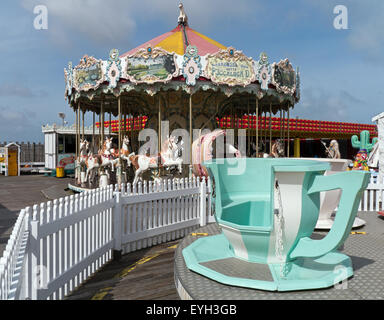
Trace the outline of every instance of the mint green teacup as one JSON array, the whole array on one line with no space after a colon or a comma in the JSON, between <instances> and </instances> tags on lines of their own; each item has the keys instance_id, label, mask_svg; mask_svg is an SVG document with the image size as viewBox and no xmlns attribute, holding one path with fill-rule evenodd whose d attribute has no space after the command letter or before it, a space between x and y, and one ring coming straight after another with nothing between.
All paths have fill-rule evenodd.
<instances>
[{"instance_id":1,"label":"mint green teacup","mask_svg":"<svg viewBox=\"0 0 384 320\"><path fill-rule=\"evenodd\" d=\"M329 163L299 159L275 159L242 158L238 159L216 159L202 164L207 168L213 183L213 201L216 219L224 234L197 240L182 252L190 269L224 283L268 290L297 290L330 286L337 278L333 268L340 264L346 267L345 278L353 274L350 258L336 251L348 237L354 221L363 190L367 187L369 180L369 173L358 171L349 171L326 176L324 172L330 169ZM274 282L238 279L207 268L203 263L231 257L255 264L268 265L273 275ZM337 214L331 230L323 239L315 240L310 238L318 220L320 208L320 192L341 189L342 193Z\"/></svg>"}]
</instances>

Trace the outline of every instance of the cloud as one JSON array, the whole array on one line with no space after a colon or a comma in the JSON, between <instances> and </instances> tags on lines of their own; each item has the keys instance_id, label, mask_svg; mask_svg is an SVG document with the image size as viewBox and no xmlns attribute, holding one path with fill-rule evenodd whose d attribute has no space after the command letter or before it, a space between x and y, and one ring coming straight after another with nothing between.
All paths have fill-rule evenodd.
<instances>
[{"instance_id":1,"label":"cloud","mask_svg":"<svg viewBox=\"0 0 384 320\"><path fill-rule=\"evenodd\" d=\"M156 28L156 24L160 21L166 24L168 20L171 26L176 26L179 13L178 2L173 0L156 0L152 1L146 0L116 0L112 1L98 0L22 0L21 5L32 13L35 5L45 5L48 9L49 24L48 31L53 42L62 46L74 45L74 41L79 37L87 41L112 47L117 47L123 43L130 45L134 35L138 30L138 22L152 25L154 33L162 34ZM247 17L251 19L258 5L258 1L239 0L233 6L233 1L227 0L190 0L183 2L186 12L190 19L191 26L205 27L215 25L220 26L232 19L240 20Z\"/></svg>"},{"instance_id":2,"label":"cloud","mask_svg":"<svg viewBox=\"0 0 384 320\"><path fill-rule=\"evenodd\" d=\"M4 106L0 106L0 141L19 141L27 139L34 140L41 140L41 126L36 122L37 114L33 111L23 108Z\"/></svg>"},{"instance_id":3,"label":"cloud","mask_svg":"<svg viewBox=\"0 0 384 320\"><path fill-rule=\"evenodd\" d=\"M44 90L32 90L32 89L21 84L17 84L5 83L0 85L0 96L5 97L9 97L30 98L41 97L49 94Z\"/></svg>"},{"instance_id":4,"label":"cloud","mask_svg":"<svg viewBox=\"0 0 384 320\"><path fill-rule=\"evenodd\" d=\"M361 109L366 103L345 90L341 90L337 92L332 92L320 87L313 88L312 87L302 89L302 100L295 107L294 112L294 116L299 115L301 118L318 120L347 121L356 122L356 114L361 113ZM365 114L366 118L360 116L360 121L370 123L370 119L369 114Z\"/></svg>"}]
</instances>

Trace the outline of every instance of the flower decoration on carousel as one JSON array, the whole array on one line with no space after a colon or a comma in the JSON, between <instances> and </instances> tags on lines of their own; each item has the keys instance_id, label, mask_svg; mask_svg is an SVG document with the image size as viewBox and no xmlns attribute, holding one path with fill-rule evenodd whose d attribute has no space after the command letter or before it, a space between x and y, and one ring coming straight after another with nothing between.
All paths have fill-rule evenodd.
<instances>
[{"instance_id":1,"label":"flower decoration on carousel","mask_svg":"<svg viewBox=\"0 0 384 320\"><path fill-rule=\"evenodd\" d=\"M196 81L200 76L202 71L201 58L198 54L197 46L193 46L189 45L186 50L184 57L182 68L182 73L184 77L186 80L186 84L190 86L192 86L196 85Z\"/></svg>"},{"instance_id":2,"label":"flower decoration on carousel","mask_svg":"<svg viewBox=\"0 0 384 320\"><path fill-rule=\"evenodd\" d=\"M106 77L106 79L109 83L109 88L116 88L118 81L119 81L122 74L122 70L121 61L119 57L119 51L116 49L112 49L110 52L109 58L107 62Z\"/></svg>"},{"instance_id":3,"label":"flower decoration on carousel","mask_svg":"<svg viewBox=\"0 0 384 320\"><path fill-rule=\"evenodd\" d=\"M268 86L271 81L272 77L272 70L270 65L268 61L268 57L266 53L262 52L260 55L260 59L259 60L256 64L256 75L257 79L261 85L261 89L264 90L268 90Z\"/></svg>"}]
</instances>

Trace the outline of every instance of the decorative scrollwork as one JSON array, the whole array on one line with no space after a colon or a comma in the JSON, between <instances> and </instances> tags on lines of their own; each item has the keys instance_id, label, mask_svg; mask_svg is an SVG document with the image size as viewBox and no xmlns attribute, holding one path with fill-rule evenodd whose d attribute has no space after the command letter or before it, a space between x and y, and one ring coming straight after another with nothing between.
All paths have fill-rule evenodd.
<instances>
[{"instance_id":1,"label":"decorative scrollwork","mask_svg":"<svg viewBox=\"0 0 384 320\"><path fill-rule=\"evenodd\" d=\"M275 62L272 66L273 70L272 75L272 84L275 85L277 91L285 94L294 95L296 88L296 77L295 72L291 64L288 59L285 59L276 64Z\"/></svg>"},{"instance_id":2,"label":"decorative scrollwork","mask_svg":"<svg viewBox=\"0 0 384 320\"><path fill-rule=\"evenodd\" d=\"M116 88L118 81L119 81L122 74L122 70L121 61L119 57L119 51L116 49L112 49L110 53L109 58L107 62L106 75L106 79L109 83L109 87L113 89Z\"/></svg>"},{"instance_id":3,"label":"decorative scrollwork","mask_svg":"<svg viewBox=\"0 0 384 320\"><path fill-rule=\"evenodd\" d=\"M209 54L206 56L207 64L205 71L205 76L213 82L220 85L224 84L230 86L247 86L256 80L256 76L254 71L252 58L247 57L240 51L238 51L231 47L226 50L221 50L213 54Z\"/></svg>"},{"instance_id":4,"label":"decorative scrollwork","mask_svg":"<svg viewBox=\"0 0 384 320\"><path fill-rule=\"evenodd\" d=\"M185 53L182 68L182 73L184 77L186 80L186 84L190 86L194 86L196 85L196 81L200 76L202 72L201 58L198 54L198 51L196 46L188 46Z\"/></svg>"},{"instance_id":5,"label":"decorative scrollwork","mask_svg":"<svg viewBox=\"0 0 384 320\"><path fill-rule=\"evenodd\" d=\"M272 77L272 69L268 61L268 57L266 53L263 51L260 55L260 57L259 61L255 64L256 74L256 78L259 82L262 90L268 90L268 86L271 81Z\"/></svg>"}]
</instances>

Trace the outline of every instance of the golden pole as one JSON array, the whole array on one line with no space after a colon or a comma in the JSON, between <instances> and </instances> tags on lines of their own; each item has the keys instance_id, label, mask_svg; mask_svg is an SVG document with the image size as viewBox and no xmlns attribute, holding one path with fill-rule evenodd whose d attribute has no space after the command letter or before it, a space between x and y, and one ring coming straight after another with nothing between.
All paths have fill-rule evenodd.
<instances>
[{"instance_id":1,"label":"golden pole","mask_svg":"<svg viewBox=\"0 0 384 320\"><path fill-rule=\"evenodd\" d=\"M289 105L288 107L287 116L288 120L287 137L288 142L287 151L287 155L289 159L290 155L290 116Z\"/></svg>"},{"instance_id":2,"label":"golden pole","mask_svg":"<svg viewBox=\"0 0 384 320\"><path fill-rule=\"evenodd\" d=\"M269 136L270 134L269 144L270 150L269 152L271 155L272 151L272 124L271 126L272 120L272 103L270 103L270 113L269 130Z\"/></svg>"},{"instance_id":3,"label":"golden pole","mask_svg":"<svg viewBox=\"0 0 384 320\"><path fill-rule=\"evenodd\" d=\"M109 135L111 138L112 134L112 116L110 111L109 114L109 128L108 126L109 131Z\"/></svg>"},{"instance_id":4,"label":"golden pole","mask_svg":"<svg viewBox=\"0 0 384 320\"><path fill-rule=\"evenodd\" d=\"M78 157L79 151L78 152L79 147L79 143L77 134L78 128L78 110L80 102L79 101L77 108L75 110L75 147L76 161L78 161Z\"/></svg>"},{"instance_id":5,"label":"golden pole","mask_svg":"<svg viewBox=\"0 0 384 320\"><path fill-rule=\"evenodd\" d=\"M161 105L161 98L159 93L158 96L158 153L162 152L161 151L161 134L162 136L161 127L162 114Z\"/></svg>"},{"instance_id":6,"label":"golden pole","mask_svg":"<svg viewBox=\"0 0 384 320\"><path fill-rule=\"evenodd\" d=\"M193 138L192 136L193 132L192 123L193 111L192 98L192 94L190 94L189 99L189 122L190 140L190 166L192 166L192 150Z\"/></svg>"},{"instance_id":7,"label":"golden pole","mask_svg":"<svg viewBox=\"0 0 384 320\"><path fill-rule=\"evenodd\" d=\"M102 99L101 106L100 116L101 120L100 127L101 131L100 148L102 148L104 144L104 102Z\"/></svg>"},{"instance_id":8,"label":"golden pole","mask_svg":"<svg viewBox=\"0 0 384 320\"><path fill-rule=\"evenodd\" d=\"M250 129L249 131L250 123L250 100L248 96L247 113L247 144L247 153L250 157Z\"/></svg>"},{"instance_id":9,"label":"golden pole","mask_svg":"<svg viewBox=\"0 0 384 320\"><path fill-rule=\"evenodd\" d=\"M82 138L84 141L85 135L85 124L84 126L85 118L85 112L86 111L82 110Z\"/></svg>"},{"instance_id":10,"label":"golden pole","mask_svg":"<svg viewBox=\"0 0 384 320\"><path fill-rule=\"evenodd\" d=\"M257 159L259 155L258 153L259 147L259 129L258 131L259 123L259 102L257 96L256 97L256 155Z\"/></svg>"},{"instance_id":11,"label":"golden pole","mask_svg":"<svg viewBox=\"0 0 384 320\"><path fill-rule=\"evenodd\" d=\"M92 153L94 152L95 142L95 113L93 110L93 124L92 139Z\"/></svg>"}]
</instances>

